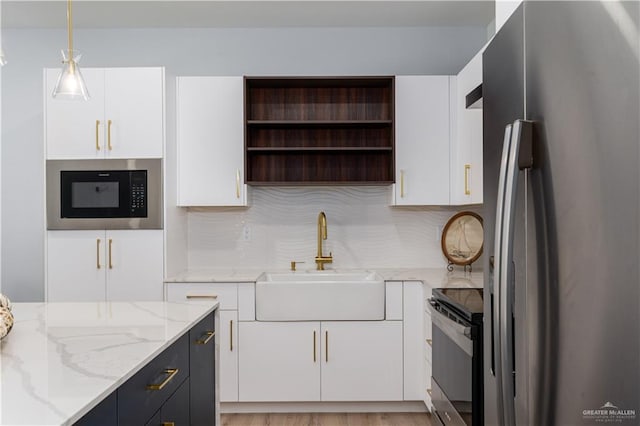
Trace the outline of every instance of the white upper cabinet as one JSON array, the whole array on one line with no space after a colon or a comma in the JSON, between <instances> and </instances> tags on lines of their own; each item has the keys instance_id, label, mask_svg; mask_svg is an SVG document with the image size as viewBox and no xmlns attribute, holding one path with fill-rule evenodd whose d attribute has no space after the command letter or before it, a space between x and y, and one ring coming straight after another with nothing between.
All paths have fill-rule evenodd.
<instances>
[{"instance_id":1,"label":"white upper cabinet","mask_svg":"<svg viewBox=\"0 0 640 426\"><path fill-rule=\"evenodd\" d=\"M396 170L393 205L449 205L450 125L450 76L395 76L395 119L396 135L395 144Z\"/></svg>"},{"instance_id":2,"label":"white upper cabinet","mask_svg":"<svg viewBox=\"0 0 640 426\"><path fill-rule=\"evenodd\" d=\"M482 108L466 108L466 95L468 94L482 83L482 49L460 72L457 77L454 103L455 117L455 136L451 143L451 160L450 191L451 205L478 204L483 202L483 183L482 177L483 171Z\"/></svg>"},{"instance_id":3,"label":"white upper cabinet","mask_svg":"<svg viewBox=\"0 0 640 426\"><path fill-rule=\"evenodd\" d=\"M247 206L246 184L244 184L243 77L177 77L177 136L178 158L178 206Z\"/></svg>"},{"instance_id":4,"label":"white upper cabinet","mask_svg":"<svg viewBox=\"0 0 640 426\"><path fill-rule=\"evenodd\" d=\"M163 157L164 135L164 68L83 68L82 72L91 98L87 101L78 101L55 99L51 96L59 74L59 69L46 69L45 74L45 117L46 153L47 159L143 158L159 158Z\"/></svg>"}]
</instances>

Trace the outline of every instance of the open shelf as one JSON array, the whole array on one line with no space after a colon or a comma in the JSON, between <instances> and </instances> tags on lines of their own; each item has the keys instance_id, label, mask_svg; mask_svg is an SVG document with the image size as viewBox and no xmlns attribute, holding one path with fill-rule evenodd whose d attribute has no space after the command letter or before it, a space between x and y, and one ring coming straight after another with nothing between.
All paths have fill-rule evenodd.
<instances>
[{"instance_id":1,"label":"open shelf","mask_svg":"<svg viewBox=\"0 0 640 426\"><path fill-rule=\"evenodd\" d=\"M373 184L393 184L394 172L394 123L393 119L394 79L389 77L245 77L245 155L247 183L254 185Z\"/></svg>"}]
</instances>

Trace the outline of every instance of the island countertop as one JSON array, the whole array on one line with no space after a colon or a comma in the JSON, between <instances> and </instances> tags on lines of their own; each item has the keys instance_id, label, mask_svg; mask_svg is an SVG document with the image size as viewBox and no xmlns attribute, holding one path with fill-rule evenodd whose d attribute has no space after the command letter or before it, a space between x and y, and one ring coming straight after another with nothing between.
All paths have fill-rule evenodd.
<instances>
[{"instance_id":1,"label":"island countertop","mask_svg":"<svg viewBox=\"0 0 640 426\"><path fill-rule=\"evenodd\" d=\"M161 302L89 302L85 303L13 303L14 328L0 344L0 425L66 425L75 422L218 306L217 302L192 304Z\"/></svg>"}]
</instances>

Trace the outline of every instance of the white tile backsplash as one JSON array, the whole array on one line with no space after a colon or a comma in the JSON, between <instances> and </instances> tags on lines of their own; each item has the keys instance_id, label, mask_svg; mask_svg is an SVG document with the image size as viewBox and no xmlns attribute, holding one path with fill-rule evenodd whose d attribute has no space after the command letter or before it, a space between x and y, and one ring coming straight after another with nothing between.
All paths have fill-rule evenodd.
<instances>
[{"instance_id":1,"label":"white tile backsplash","mask_svg":"<svg viewBox=\"0 0 640 426\"><path fill-rule=\"evenodd\" d=\"M190 208L188 214L188 269L230 268L287 269L292 260L306 262L298 266L299 270L315 268L314 258L317 250L317 217L320 210L326 213L328 225L328 239L323 241L324 253L333 252L333 262L327 268L387 268L440 267L447 264L441 250L437 230L442 228L448 219L460 209L451 207L390 207L391 187L291 187L253 188L251 208Z\"/></svg>"}]
</instances>

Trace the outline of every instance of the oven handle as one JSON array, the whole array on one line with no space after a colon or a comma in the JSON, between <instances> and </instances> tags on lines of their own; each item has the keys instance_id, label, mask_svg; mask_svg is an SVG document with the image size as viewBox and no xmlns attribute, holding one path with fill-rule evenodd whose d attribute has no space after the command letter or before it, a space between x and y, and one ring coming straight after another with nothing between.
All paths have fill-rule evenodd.
<instances>
[{"instance_id":1,"label":"oven handle","mask_svg":"<svg viewBox=\"0 0 640 426\"><path fill-rule=\"evenodd\" d=\"M431 319L433 325L437 327L458 346L466 352L469 356L473 357L473 344L471 332L471 327L460 324L450 319L435 308L434 302L430 300L430 308L432 312Z\"/></svg>"}]
</instances>

